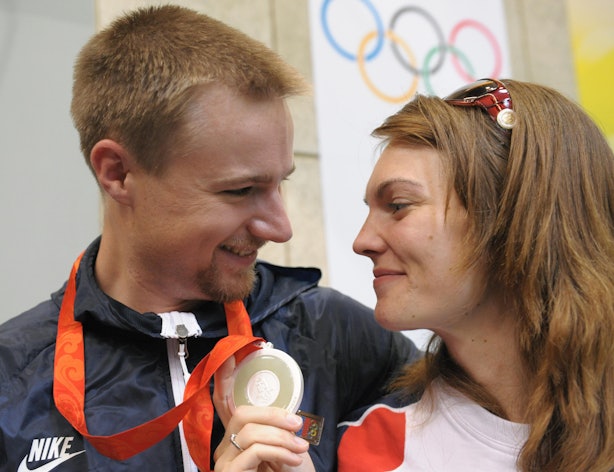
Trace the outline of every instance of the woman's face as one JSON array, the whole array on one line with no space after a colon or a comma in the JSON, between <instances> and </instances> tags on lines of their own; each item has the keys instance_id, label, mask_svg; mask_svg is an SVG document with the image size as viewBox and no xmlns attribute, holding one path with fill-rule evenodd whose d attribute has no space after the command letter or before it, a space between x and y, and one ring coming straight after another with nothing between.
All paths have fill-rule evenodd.
<instances>
[{"instance_id":1,"label":"woman's face","mask_svg":"<svg viewBox=\"0 0 614 472\"><path fill-rule=\"evenodd\" d=\"M365 201L369 208L368 216L353 245L355 253L369 257L373 261L374 287L377 297L375 316L380 325L392 330L431 329L441 336L447 333L458 332L457 327L466 326L485 295L485 271L481 262L470 269L463 268L463 252L468 225L467 214L455 191L448 192L439 154L431 148L423 147L388 146L379 159L367 185Z\"/></svg>"}]
</instances>

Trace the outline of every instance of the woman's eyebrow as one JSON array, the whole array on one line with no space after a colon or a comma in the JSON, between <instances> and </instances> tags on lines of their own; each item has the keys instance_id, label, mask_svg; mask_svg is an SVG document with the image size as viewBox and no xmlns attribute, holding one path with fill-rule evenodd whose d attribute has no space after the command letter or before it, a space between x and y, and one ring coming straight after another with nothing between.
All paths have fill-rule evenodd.
<instances>
[{"instance_id":1,"label":"woman's eyebrow","mask_svg":"<svg viewBox=\"0 0 614 472\"><path fill-rule=\"evenodd\" d=\"M414 180L402 178L393 178L380 183L377 187L375 191L375 197L378 199L382 199L385 193L391 185L399 184L410 187L414 189L418 192L423 192L424 186L420 183ZM363 198L363 202L368 206L368 200L366 194Z\"/></svg>"}]
</instances>

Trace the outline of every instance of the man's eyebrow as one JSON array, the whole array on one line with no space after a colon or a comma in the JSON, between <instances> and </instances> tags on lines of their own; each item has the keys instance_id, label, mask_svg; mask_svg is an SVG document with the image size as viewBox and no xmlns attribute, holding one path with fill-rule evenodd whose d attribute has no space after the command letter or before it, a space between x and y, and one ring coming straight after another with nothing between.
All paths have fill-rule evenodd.
<instances>
[{"instance_id":1,"label":"man's eyebrow","mask_svg":"<svg viewBox=\"0 0 614 472\"><path fill-rule=\"evenodd\" d=\"M220 180L218 183L226 185L244 185L258 183L268 183L272 182L276 179L270 174L259 174L255 175L245 174L247 175L238 176ZM284 176L283 174L282 180L286 179L292 174L296 171L296 166L294 163L292 167Z\"/></svg>"}]
</instances>

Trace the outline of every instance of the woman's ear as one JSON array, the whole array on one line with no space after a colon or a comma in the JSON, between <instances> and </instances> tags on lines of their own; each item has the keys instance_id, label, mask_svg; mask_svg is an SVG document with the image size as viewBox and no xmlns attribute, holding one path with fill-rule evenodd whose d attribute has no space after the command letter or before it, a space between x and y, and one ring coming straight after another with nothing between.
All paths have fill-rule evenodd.
<instances>
[{"instance_id":1,"label":"woman's ear","mask_svg":"<svg viewBox=\"0 0 614 472\"><path fill-rule=\"evenodd\" d=\"M128 179L131 171L135 165L133 157L130 152L120 144L110 139L103 139L95 144L90 154L90 162L98 182L102 190L112 198L120 203L129 205L131 201L131 196L128 184Z\"/></svg>"}]
</instances>

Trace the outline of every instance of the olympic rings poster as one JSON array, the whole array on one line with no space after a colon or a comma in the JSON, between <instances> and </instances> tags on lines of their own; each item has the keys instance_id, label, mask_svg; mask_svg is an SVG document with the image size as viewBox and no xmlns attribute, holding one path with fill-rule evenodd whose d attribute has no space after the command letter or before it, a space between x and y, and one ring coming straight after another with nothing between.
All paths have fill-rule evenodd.
<instances>
[{"instance_id":1,"label":"olympic rings poster","mask_svg":"<svg viewBox=\"0 0 614 472\"><path fill-rule=\"evenodd\" d=\"M395 112L416 93L444 96L463 85L483 77L511 77L503 0L311 0L309 5L315 97L328 268L330 285L350 295L369 306L375 306L375 297L372 287L372 263L366 258L353 253L352 244L367 214L363 200L366 183L377 156L377 143L369 133L389 115ZM422 344L429 332L412 332L409 336Z\"/></svg>"}]
</instances>

